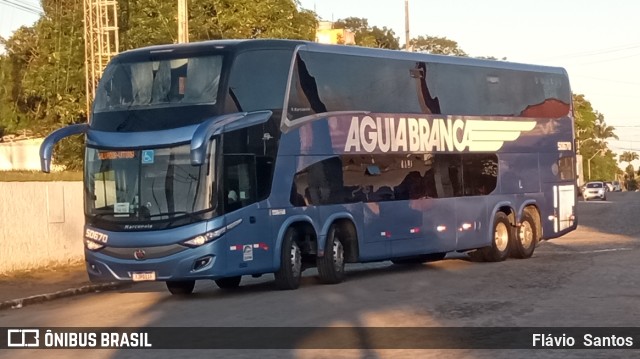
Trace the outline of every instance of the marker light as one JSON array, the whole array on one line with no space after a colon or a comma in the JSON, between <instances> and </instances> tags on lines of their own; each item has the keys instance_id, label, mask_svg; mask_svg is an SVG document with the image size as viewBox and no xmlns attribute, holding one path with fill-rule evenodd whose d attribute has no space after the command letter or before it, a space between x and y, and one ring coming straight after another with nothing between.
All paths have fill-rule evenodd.
<instances>
[{"instance_id":1,"label":"marker light","mask_svg":"<svg viewBox=\"0 0 640 359\"><path fill-rule=\"evenodd\" d=\"M100 249L104 248L104 244L99 243L89 239L85 238L84 241L85 246L88 250L92 251L96 251Z\"/></svg>"}]
</instances>

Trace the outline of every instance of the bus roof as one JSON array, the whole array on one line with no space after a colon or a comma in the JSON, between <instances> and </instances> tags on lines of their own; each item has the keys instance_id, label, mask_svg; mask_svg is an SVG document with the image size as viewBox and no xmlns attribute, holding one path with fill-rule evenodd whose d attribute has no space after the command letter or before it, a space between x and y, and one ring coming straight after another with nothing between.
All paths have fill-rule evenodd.
<instances>
[{"instance_id":1,"label":"bus roof","mask_svg":"<svg viewBox=\"0 0 640 359\"><path fill-rule=\"evenodd\" d=\"M560 74L566 76L567 74L565 68L511 62L495 60L491 60L468 57L441 55L374 48L369 48L357 46L331 45L299 40L269 39L248 39L244 40L213 40L198 42L178 44L157 45L125 51L117 55L118 60L129 60L142 55L157 54L167 52L173 52L187 56L209 51L226 50L231 52L255 49L276 48L294 49L298 46L304 45L308 51L394 59L400 59L404 60L478 67Z\"/></svg>"}]
</instances>

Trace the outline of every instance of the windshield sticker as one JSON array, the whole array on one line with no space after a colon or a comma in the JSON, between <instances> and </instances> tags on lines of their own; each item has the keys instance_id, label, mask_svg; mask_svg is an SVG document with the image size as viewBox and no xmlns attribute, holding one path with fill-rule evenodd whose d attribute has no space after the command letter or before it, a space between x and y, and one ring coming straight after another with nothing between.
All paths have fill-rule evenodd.
<instances>
[{"instance_id":1,"label":"windshield sticker","mask_svg":"<svg viewBox=\"0 0 640 359\"><path fill-rule=\"evenodd\" d=\"M120 203L115 203L114 206L114 216L117 217L127 217L129 216L130 204L127 202L122 202Z\"/></svg>"},{"instance_id":2,"label":"windshield sticker","mask_svg":"<svg viewBox=\"0 0 640 359\"><path fill-rule=\"evenodd\" d=\"M153 164L154 162L154 150L143 150L142 153L142 164Z\"/></svg>"},{"instance_id":3,"label":"windshield sticker","mask_svg":"<svg viewBox=\"0 0 640 359\"><path fill-rule=\"evenodd\" d=\"M253 259L253 246L249 244L250 245L244 245L243 248L243 261L252 261Z\"/></svg>"},{"instance_id":4,"label":"windshield sticker","mask_svg":"<svg viewBox=\"0 0 640 359\"><path fill-rule=\"evenodd\" d=\"M102 151L97 153L100 160L104 160L125 159L131 159L135 157L135 155L134 151Z\"/></svg>"}]
</instances>

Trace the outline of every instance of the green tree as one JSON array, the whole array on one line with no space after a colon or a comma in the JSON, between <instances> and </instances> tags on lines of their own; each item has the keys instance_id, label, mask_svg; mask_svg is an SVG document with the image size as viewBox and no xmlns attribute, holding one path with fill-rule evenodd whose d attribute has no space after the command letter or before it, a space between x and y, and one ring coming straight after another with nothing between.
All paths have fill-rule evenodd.
<instances>
[{"instance_id":1,"label":"green tree","mask_svg":"<svg viewBox=\"0 0 640 359\"><path fill-rule=\"evenodd\" d=\"M317 20L313 12L306 10L298 10L296 2L292 0L262 0L258 2L251 0L191 0L189 4L189 37L192 42L205 40L224 39L280 38L314 40ZM143 0L136 1L120 0L120 37L125 50L150 45L172 43L177 42L177 3L173 1Z\"/></svg>"},{"instance_id":2,"label":"green tree","mask_svg":"<svg viewBox=\"0 0 640 359\"><path fill-rule=\"evenodd\" d=\"M42 4L44 15L31 27L24 27L15 32L4 44L6 52L3 61L7 66L2 69L2 77L8 81L0 92L1 102L9 105L2 112L3 122L14 131L28 129L35 135L42 135L54 129L73 123L85 122L87 118L85 111L84 60L84 47L82 19L82 0L43 0ZM61 142L56 153L56 160L72 170L81 167L80 154L76 151L83 146L80 137Z\"/></svg>"},{"instance_id":3,"label":"green tree","mask_svg":"<svg viewBox=\"0 0 640 359\"><path fill-rule=\"evenodd\" d=\"M350 17L349 18L341 19L334 23L334 28L351 30L354 33L356 45L368 47L384 48L389 49L399 49L399 39L395 36L395 32L387 27L379 28L376 26L370 27L366 18Z\"/></svg>"},{"instance_id":4,"label":"green tree","mask_svg":"<svg viewBox=\"0 0 640 359\"><path fill-rule=\"evenodd\" d=\"M7 51L0 56L0 128L13 132L23 129L30 129L34 134L44 135L52 130L69 124L86 122L85 98L83 0L42 0L43 15L34 26L21 28L8 39L0 39L0 43ZM296 0L190 0L189 5L191 41L227 38L285 38L310 40L314 38L317 21L314 13L306 10L298 10ZM121 51L142 46L175 42L177 37L177 3L169 1L149 0L118 0ZM81 142L78 135L76 139L63 140L54 152L57 162L64 164L69 168L78 168L82 166Z\"/></svg>"},{"instance_id":5,"label":"green tree","mask_svg":"<svg viewBox=\"0 0 640 359\"><path fill-rule=\"evenodd\" d=\"M606 180L614 178L618 170L615 155L607 146L607 140L611 138L616 138L615 129L611 126L606 125L604 115L594 110L590 102L586 99L584 95L573 95L573 105L575 121L577 149L582 156L584 169L591 168L589 180L599 179ZM586 178L590 173L585 173Z\"/></svg>"},{"instance_id":6,"label":"green tree","mask_svg":"<svg viewBox=\"0 0 640 359\"><path fill-rule=\"evenodd\" d=\"M420 52L425 52L433 54L451 55L458 56L469 56L463 50L459 48L458 43L445 37L425 36L419 36L410 40L410 46L413 51Z\"/></svg>"},{"instance_id":7,"label":"green tree","mask_svg":"<svg viewBox=\"0 0 640 359\"><path fill-rule=\"evenodd\" d=\"M601 113L596 112L596 121L594 126L594 130L593 134L595 138L601 141L605 141L611 138L615 139L619 139L615 132L615 127L607 125L604 119L604 115L600 114Z\"/></svg>"},{"instance_id":8,"label":"green tree","mask_svg":"<svg viewBox=\"0 0 640 359\"><path fill-rule=\"evenodd\" d=\"M576 140L580 154L585 155L583 151L583 144L595 141L594 130L597 116L590 102L581 94L573 94L573 102L576 136Z\"/></svg>"},{"instance_id":9,"label":"green tree","mask_svg":"<svg viewBox=\"0 0 640 359\"><path fill-rule=\"evenodd\" d=\"M627 162L630 166L632 161L640 159L640 158L637 152L629 151L624 151L619 157L620 162Z\"/></svg>"}]
</instances>

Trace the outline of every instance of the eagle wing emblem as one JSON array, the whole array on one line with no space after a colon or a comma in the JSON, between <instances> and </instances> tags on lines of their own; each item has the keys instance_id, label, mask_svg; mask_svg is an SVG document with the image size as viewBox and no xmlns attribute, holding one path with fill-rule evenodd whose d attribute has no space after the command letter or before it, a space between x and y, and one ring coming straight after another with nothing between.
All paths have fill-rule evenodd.
<instances>
[{"instance_id":1,"label":"eagle wing emblem","mask_svg":"<svg viewBox=\"0 0 640 359\"><path fill-rule=\"evenodd\" d=\"M467 120L466 124L468 133L468 141L469 151L474 152L487 152L496 151L500 149L506 141L514 141L518 139L523 132L532 130L537 125L536 121L507 121L485 120Z\"/></svg>"}]
</instances>

